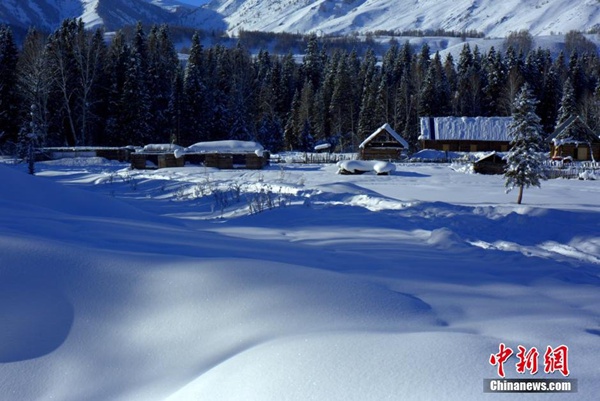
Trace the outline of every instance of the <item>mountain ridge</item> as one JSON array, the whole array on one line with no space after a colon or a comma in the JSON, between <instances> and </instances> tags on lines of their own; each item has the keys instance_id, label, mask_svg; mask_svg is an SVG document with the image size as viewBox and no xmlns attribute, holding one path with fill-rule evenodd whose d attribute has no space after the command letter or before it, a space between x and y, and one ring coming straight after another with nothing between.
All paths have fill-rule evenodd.
<instances>
[{"instance_id":1,"label":"mountain ridge","mask_svg":"<svg viewBox=\"0 0 600 401\"><path fill-rule=\"evenodd\" d=\"M380 30L392 31L440 29L451 31L474 31L481 32L490 37L504 37L512 31L528 30L535 36L565 33L571 30L586 31L600 28L600 2L596 0L505 0L501 2L494 0L213 0L199 7L172 0L3 0L0 6L0 23L22 28L32 26L53 31L64 18L82 18L88 28L103 26L110 31L140 21L144 23L159 24L164 23L206 30L219 29L234 35L243 30L301 33L338 34L362 33Z\"/></svg>"}]
</instances>

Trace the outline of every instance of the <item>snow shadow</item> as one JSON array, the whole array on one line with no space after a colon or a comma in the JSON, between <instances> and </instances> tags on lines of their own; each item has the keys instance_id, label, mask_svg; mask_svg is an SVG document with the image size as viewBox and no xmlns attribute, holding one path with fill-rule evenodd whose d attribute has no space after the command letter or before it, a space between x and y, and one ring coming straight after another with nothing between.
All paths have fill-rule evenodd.
<instances>
[{"instance_id":1,"label":"snow shadow","mask_svg":"<svg viewBox=\"0 0 600 401\"><path fill-rule=\"evenodd\" d=\"M50 287L47 283L39 279L31 278L25 279L15 274L11 276L3 276L0 286L0 363L14 362L36 358L48 354L58 348L65 340L70 332L74 317L74 308L64 295L58 290Z\"/></svg>"}]
</instances>

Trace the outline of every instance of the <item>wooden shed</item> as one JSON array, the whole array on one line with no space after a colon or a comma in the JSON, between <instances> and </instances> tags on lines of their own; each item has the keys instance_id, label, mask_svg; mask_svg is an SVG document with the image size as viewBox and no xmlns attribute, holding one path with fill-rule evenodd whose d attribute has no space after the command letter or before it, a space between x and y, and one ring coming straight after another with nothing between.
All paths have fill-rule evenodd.
<instances>
[{"instance_id":1,"label":"wooden shed","mask_svg":"<svg viewBox=\"0 0 600 401\"><path fill-rule=\"evenodd\" d=\"M473 168L474 172L481 174L494 175L500 174L504 174L506 166L506 161L497 152L493 152L482 157L473 164Z\"/></svg>"},{"instance_id":2,"label":"wooden shed","mask_svg":"<svg viewBox=\"0 0 600 401\"><path fill-rule=\"evenodd\" d=\"M423 149L431 149L445 151L469 152L494 151L504 152L509 150L510 138L510 132L509 127L512 122L512 117L421 117L420 122L421 132L419 138Z\"/></svg>"},{"instance_id":3,"label":"wooden shed","mask_svg":"<svg viewBox=\"0 0 600 401\"><path fill-rule=\"evenodd\" d=\"M192 163L200 160L205 166L223 169L243 168L248 169L261 169L268 164L269 158L269 153L265 151L261 144L251 141L227 140L223 141L210 141L197 143L175 154Z\"/></svg>"},{"instance_id":4,"label":"wooden shed","mask_svg":"<svg viewBox=\"0 0 600 401\"><path fill-rule=\"evenodd\" d=\"M390 125L386 123L379 128L363 141L359 146L359 158L362 160L384 160L388 161L399 160L402 158L402 153L408 149L409 145Z\"/></svg>"},{"instance_id":5,"label":"wooden shed","mask_svg":"<svg viewBox=\"0 0 600 401\"><path fill-rule=\"evenodd\" d=\"M560 159L569 158L580 161L593 160L600 160L600 137L592 131L586 123L577 115L569 118L561 124L559 124L554 132L548 139L550 146L550 156L554 159Z\"/></svg>"},{"instance_id":6,"label":"wooden shed","mask_svg":"<svg viewBox=\"0 0 600 401\"><path fill-rule=\"evenodd\" d=\"M131 165L132 169L164 168L171 167L183 167L185 162L184 158L179 158L175 157L175 152L184 149L180 146L171 144L151 144L145 146L136 152L130 155Z\"/></svg>"}]
</instances>

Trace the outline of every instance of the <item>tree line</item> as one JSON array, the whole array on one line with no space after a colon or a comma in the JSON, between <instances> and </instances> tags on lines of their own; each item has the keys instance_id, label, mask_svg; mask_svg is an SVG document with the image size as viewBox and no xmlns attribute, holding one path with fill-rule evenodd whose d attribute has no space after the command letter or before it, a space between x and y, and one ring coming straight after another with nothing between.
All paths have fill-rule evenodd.
<instances>
[{"instance_id":1,"label":"tree line","mask_svg":"<svg viewBox=\"0 0 600 401\"><path fill-rule=\"evenodd\" d=\"M384 54L378 56L371 48L363 54L341 49L331 50L315 35L306 35L304 55L300 61L291 54L272 54L265 50L252 54L241 42L229 47L218 44L205 49L198 34L194 34L185 60L176 51L168 26L153 26L146 32L140 23L128 36L120 30L108 40L103 30L87 31L81 20L67 19L50 36L30 29L20 49L16 45L9 27L0 27L0 146L6 149L12 145L34 140L37 146L117 146L175 142L185 146L201 141L230 139L257 140L270 150L310 150L319 141L327 141L341 150L354 150L363 139L387 121L414 147L418 146L419 116L508 116L512 114L513 100L526 82L537 100L536 112L546 135L552 132L560 118L561 110L579 114L596 131L600 126L600 64L596 50L591 52L588 41L574 33L573 48L568 56L562 53L555 58L545 49L524 49L507 42L504 49L490 49L486 54L466 43L456 61L450 53L442 59L439 53L432 54L427 43L419 49L392 40Z\"/></svg>"}]
</instances>

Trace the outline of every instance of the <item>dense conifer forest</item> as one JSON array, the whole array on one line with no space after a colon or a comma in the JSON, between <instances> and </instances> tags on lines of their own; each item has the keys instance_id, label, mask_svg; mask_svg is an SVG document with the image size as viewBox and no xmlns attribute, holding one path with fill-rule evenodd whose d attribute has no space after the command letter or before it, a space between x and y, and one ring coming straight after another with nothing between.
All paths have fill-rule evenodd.
<instances>
[{"instance_id":1,"label":"dense conifer forest","mask_svg":"<svg viewBox=\"0 0 600 401\"><path fill-rule=\"evenodd\" d=\"M10 27L0 27L0 148L4 153L17 152L33 141L36 146L118 146L173 142L185 146L201 141L230 139L256 140L272 151L310 149L319 141L329 141L339 150L352 150L376 128L387 122L416 148L420 116L511 116L514 98L526 82L537 100L537 113L546 136L566 116L577 113L595 130L600 128L600 65L596 46L578 32L567 33L565 51L555 58L545 49L532 47L532 39L527 32L520 32L507 38L502 49L491 48L486 54L466 43L457 58L432 54L427 43L418 49L392 39L385 52L332 49L314 34L303 37L303 58L295 58L292 52L273 54L266 50L251 52L247 46L249 35L243 36L233 47L220 44L203 47L200 34L194 35L186 58L179 57L168 26L153 26L146 30L140 23L130 33L118 32L107 41L103 30L87 31L80 20L68 19L50 35L31 29L20 46L16 45Z\"/></svg>"}]
</instances>

